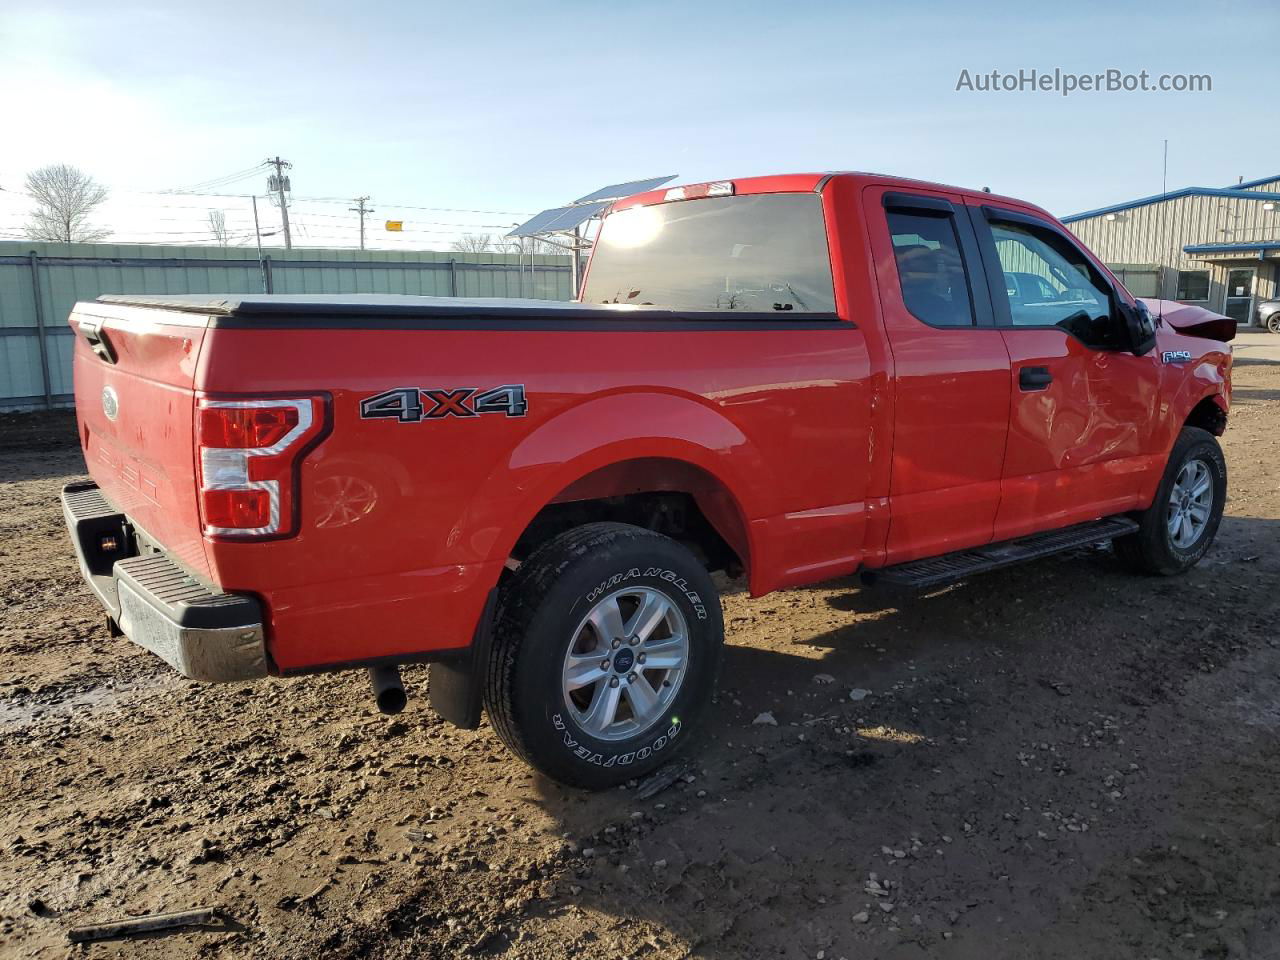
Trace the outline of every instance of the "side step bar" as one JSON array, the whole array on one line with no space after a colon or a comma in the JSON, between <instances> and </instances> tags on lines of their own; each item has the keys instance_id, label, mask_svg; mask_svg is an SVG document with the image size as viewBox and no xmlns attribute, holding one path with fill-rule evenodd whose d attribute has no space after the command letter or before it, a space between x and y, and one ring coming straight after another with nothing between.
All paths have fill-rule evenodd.
<instances>
[{"instance_id":1,"label":"side step bar","mask_svg":"<svg viewBox=\"0 0 1280 960\"><path fill-rule=\"evenodd\" d=\"M1047 532L865 572L862 576L864 583L921 589L928 589L950 584L974 575L1045 557L1090 544L1105 541L1137 531L1138 523L1126 517L1117 516Z\"/></svg>"}]
</instances>

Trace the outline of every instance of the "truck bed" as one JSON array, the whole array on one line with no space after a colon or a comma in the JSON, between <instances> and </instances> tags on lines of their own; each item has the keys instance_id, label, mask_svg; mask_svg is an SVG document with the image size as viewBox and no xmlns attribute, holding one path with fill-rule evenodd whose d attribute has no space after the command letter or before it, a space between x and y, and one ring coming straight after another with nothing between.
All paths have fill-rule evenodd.
<instances>
[{"instance_id":1,"label":"truck bed","mask_svg":"<svg viewBox=\"0 0 1280 960\"><path fill-rule=\"evenodd\" d=\"M862 328L837 316L795 312L697 311L521 299L299 295L107 296L76 307L76 392L87 461L104 497L157 547L217 591L252 593L262 601L272 663L282 672L463 649L518 536L548 503L596 495L596 486L618 487L607 458L620 456L641 470L631 486L687 490L742 554L753 537L759 544L752 588L762 592L824 572L846 573L856 565L862 512L849 507L866 476L869 363ZM258 398L322 397L328 433L297 467L295 530L268 542L202 535L193 418L197 404ZM517 390L521 399L511 410L474 409L474 398ZM407 394L416 399L403 418L377 404Z\"/></svg>"},{"instance_id":2,"label":"truck bed","mask_svg":"<svg viewBox=\"0 0 1280 960\"><path fill-rule=\"evenodd\" d=\"M836 314L732 311L695 311L626 304L594 304L521 298L465 298L376 294L350 295L301 294L293 295L213 295L192 294L165 296L139 295L101 295L97 303L151 308L206 315L213 326L237 327L247 325L266 328L337 325L360 321L362 326L410 329L421 326L439 329L452 321L469 327L485 321L516 322L520 329L536 329L539 322L582 325L584 329L637 329L637 325L676 324L682 329L697 329L697 324L712 324L720 330L728 320L752 324L767 323L807 328L837 321Z\"/></svg>"}]
</instances>

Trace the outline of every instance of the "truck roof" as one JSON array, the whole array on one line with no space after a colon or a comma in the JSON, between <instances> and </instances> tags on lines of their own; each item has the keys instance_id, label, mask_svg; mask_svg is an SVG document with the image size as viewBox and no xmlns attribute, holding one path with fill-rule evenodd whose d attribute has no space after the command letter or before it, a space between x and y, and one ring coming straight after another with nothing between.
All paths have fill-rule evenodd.
<instances>
[{"instance_id":1,"label":"truck roof","mask_svg":"<svg viewBox=\"0 0 1280 960\"><path fill-rule=\"evenodd\" d=\"M907 190L933 190L962 195L986 201L994 200L1033 209L1047 216L1052 216L1037 206L1020 199L988 192L984 189L969 188L885 174L859 171L830 171L821 173L800 173L738 178L720 178L702 183L733 183L735 194L744 195L771 193L812 192L820 193L833 178L852 182L858 186L881 185ZM638 205L647 205L664 202L667 192L682 187L699 186L699 183L670 184L616 201L611 208L611 212Z\"/></svg>"}]
</instances>

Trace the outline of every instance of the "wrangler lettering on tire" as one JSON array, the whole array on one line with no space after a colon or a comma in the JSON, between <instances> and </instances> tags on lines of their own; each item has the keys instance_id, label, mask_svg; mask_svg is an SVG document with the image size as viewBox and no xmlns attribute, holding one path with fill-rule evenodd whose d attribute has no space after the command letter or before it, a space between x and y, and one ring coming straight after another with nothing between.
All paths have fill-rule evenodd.
<instances>
[{"instance_id":1,"label":"wrangler lettering on tire","mask_svg":"<svg viewBox=\"0 0 1280 960\"><path fill-rule=\"evenodd\" d=\"M498 605L493 644L484 691L485 705L497 733L513 751L551 778L583 787L600 789L649 772L692 739L713 693L723 641L723 625L718 596L707 572L687 549L672 540L642 528L616 523L594 523L573 529L547 542L523 563L503 589Z\"/></svg>"}]
</instances>

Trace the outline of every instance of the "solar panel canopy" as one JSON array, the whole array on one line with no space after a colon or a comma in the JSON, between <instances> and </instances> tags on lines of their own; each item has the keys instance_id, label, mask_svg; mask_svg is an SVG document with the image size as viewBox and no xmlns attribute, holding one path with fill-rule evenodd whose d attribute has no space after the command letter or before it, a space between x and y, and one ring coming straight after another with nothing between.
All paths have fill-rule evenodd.
<instances>
[{"instance_id":1,"label":"solar panel canopy","mask_svg":"<svg viewBox=\"0 0 1280 960\"><path fill-rule=\"evenodd\" d=\"M600 189L575 201L574 205L606 200L612 200L630 196L651 190L674 179L678 175L670 175L659 177L610 185Z\"/></svg>"},{"instance_id":2,"label":"solar panel canopy","mask_svg":"<svg viewBox=\"0 0 1280 960\"><path fill-rule=\"evenodd\" d=\"M591 203L583 203L545 210L510 231L506 236L515 237L532 236L571 231L587 220L597 215L609 205L609 200Z\"/></svg>"},{"instance_id":3,"label":"solar panel canopy","mask_svg":"<svg viewBox=\"0 0 1280 960\"><path fill-rule=\"evenodd\" d=\"M593 192L568 205L543 211L507 233L506 237L524 237L571 231L589 219L596 216L614 200L651 190L673 179L678 175L665 176L610 185Z\"/></svg>"}]
</instances>

